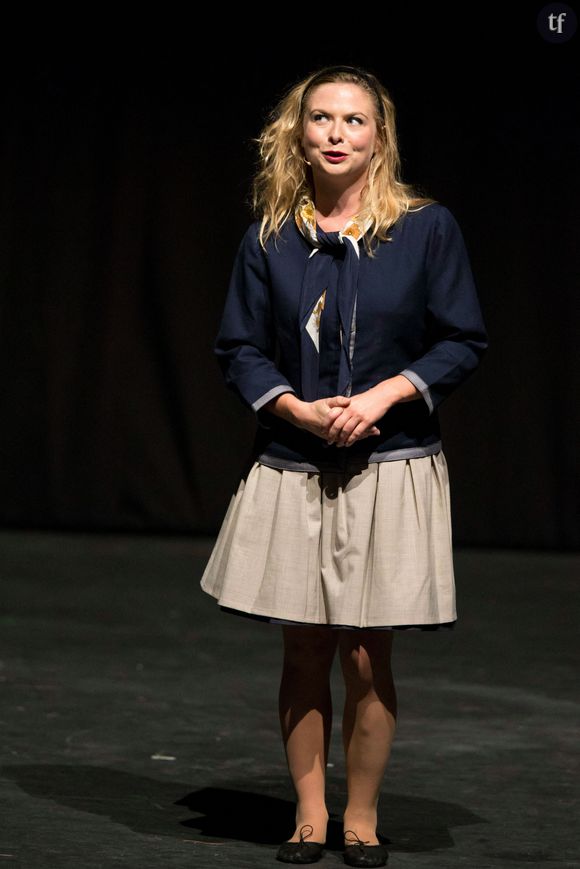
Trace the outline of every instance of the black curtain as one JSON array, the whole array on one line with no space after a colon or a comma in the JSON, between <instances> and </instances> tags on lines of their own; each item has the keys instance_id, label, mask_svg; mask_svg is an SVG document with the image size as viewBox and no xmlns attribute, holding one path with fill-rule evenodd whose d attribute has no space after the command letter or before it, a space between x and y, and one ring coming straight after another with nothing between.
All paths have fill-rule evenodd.
<instances>
[{"instance_id":1,"label":"black curtain","mask_svg":"<svg viewBox=\"0 0 580 869\"><path fill-rule=\"evenodd\" d=\"M325 63L357 63L377 73L395 98L404 176L451 209L464 232L490 338L490 348L480 369L440 409L444 446L450 469L455 544L572 549L580 544L578 451L578 240L580 236L578 168L580 137L577 36L565 44L549 44L536 30L535 14L513 13L458 39L445 17L434 15L410 41L384 19L382 33L363 22L365 38L299 39L301 51L250 31L210 65L181 50L178 29L157 53L111 43L106 54L85 45L34 55L2 79L1 212L2 219L0 362L1 455L0 516L4 526L213 534L217 531L254 436L254 417L225 388L212 350L235 252L251 216L248 203L255 156L251 141L286 85ZM417 27L410 10L397 20Z\"/></svg>"}]
</instances>

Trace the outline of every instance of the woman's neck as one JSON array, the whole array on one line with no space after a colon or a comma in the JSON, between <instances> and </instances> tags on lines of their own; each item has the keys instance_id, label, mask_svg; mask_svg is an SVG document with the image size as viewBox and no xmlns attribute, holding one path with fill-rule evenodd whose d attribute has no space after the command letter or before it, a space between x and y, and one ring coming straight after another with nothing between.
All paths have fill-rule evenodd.
<instances>
[{"instance_id":1,"label":"woman's neck","mask_svg":"<svg viewBox=\"0 0 580 869\"><path fill-rule=\"evenodd\" d=\"M315 210L317 223L323 231L334 231L341 230L349 218L353 217L360 209L360 186L356 186L339 194L331 190L317 189L315 195Z\"/></svg>"},{"instance_id":2,"label":"woman's neck","mask_svg":"<svg viewBox=\"0 0 580 869\"><path fill-rule=\"evenodd\" d=\"M348 220L352 215L347 215L339 217L327 218L320 216L317 211L316 216L316 221L321 230L325 232L334 232L341 231L344 227Z\"/></svg>"}]
</instances>

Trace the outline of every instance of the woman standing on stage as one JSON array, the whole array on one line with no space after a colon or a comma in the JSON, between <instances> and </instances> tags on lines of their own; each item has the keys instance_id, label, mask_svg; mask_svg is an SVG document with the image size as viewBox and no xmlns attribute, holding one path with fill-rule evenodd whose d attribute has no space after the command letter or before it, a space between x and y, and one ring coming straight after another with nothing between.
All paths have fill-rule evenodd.
<instances>
[{"instance_id":1,"label":"woman standing on stage","mask_svg":"<svg viewBox=\"0 0 580 869\"><path fill-rule=\"evenodd\" d=\"M253 184L255 219L244 234L237 253L215 349L227 385L257 415L258 427L251 460L238 482L201 581L202 589L217 599L223 611L282 625L284 660L279 696L279 715L288 767L297 797L296 828L275 855L283 862L313 863L323 855L328 818L325 784L332 719L330 672L337 647L346 688L342 727L348 791L344 813L344 861L353 866L385 866L389 853L377 830L379 797L397 720L397 699L391 668L393 631L453 629L456 619L449 480L437 414L438 405L474 372L489 344L462 234L450 210L401 181L394 106L386 89L373 75L357 67L337 66L319 70L291 87L277 105L259 137L260 167Z\"/></svg>"}]
</instances>

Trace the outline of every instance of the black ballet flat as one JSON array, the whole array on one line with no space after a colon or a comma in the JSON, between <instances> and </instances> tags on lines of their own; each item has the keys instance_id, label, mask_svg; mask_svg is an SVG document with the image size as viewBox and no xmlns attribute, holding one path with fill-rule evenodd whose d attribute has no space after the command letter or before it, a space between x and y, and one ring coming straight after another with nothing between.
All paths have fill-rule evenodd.
<instances>
[{"instance_id":1,"label":"black ballet flat","mask_svg":"<svg viewBox=\"0 0 580 869\"><path fill-rule=\"evenodd\" d=\"M345 833L352 833L357 838L352 844L345 846L344 855L344 861L347 865L359 867L378 867L386 865L389 855L386 846L382 844L372 845L368 845L366 841L361 840L355 832L348 829Z\"/></svg>"},{"instance_id":2,"label":"black ballet flat","mask_svg":"<svg viewBox=\"0 0 580 869\"><path fill-rule=\"evenodd\" d=\"M293 842L287 841L282 843L279 847L276 856L277 859L283 862L304 864L309 863L313 863L319 860L323 854L324 843L312 842L306 842L304 839L313 834L313 828L311 824L301 825L299 833L300 837L300 842ZM309 827L311 831L305 835L302 831Z\"/></svg>"}]
</instances>

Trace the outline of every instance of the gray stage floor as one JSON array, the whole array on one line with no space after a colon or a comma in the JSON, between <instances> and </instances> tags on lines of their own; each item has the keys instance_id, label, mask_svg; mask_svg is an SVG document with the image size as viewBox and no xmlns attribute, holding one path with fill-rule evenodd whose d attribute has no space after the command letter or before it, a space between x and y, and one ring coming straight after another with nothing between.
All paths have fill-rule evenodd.
<instances>
[{"instance_id":1,"label":"gray stage floor","mask_svg":"<svg viewBox=\"0 0 580 869\"><path fill-rule=\"evenodd\" d=\"M198 584L213 540L189 538L0 531L1 621L0 644L0 713L1 779L0 866L66 869L101 867L180 868L282 866L274 857L277 845L293 833L294 797L279 732L277 698L282 653L281 628L223 613ZM380 832L391 839L389 867L580 867L577 825L579 805L578 587L580 556L554 553L455 549L459 623L454 632L397 633L394 642L394 668L399 704L398 727L380 801ZM328 776L329 847L319 866L344 866L340 850L345 780L340 734L343 691L337 658L333 672L334 727Z\"/></svg>"}]
</instances>

